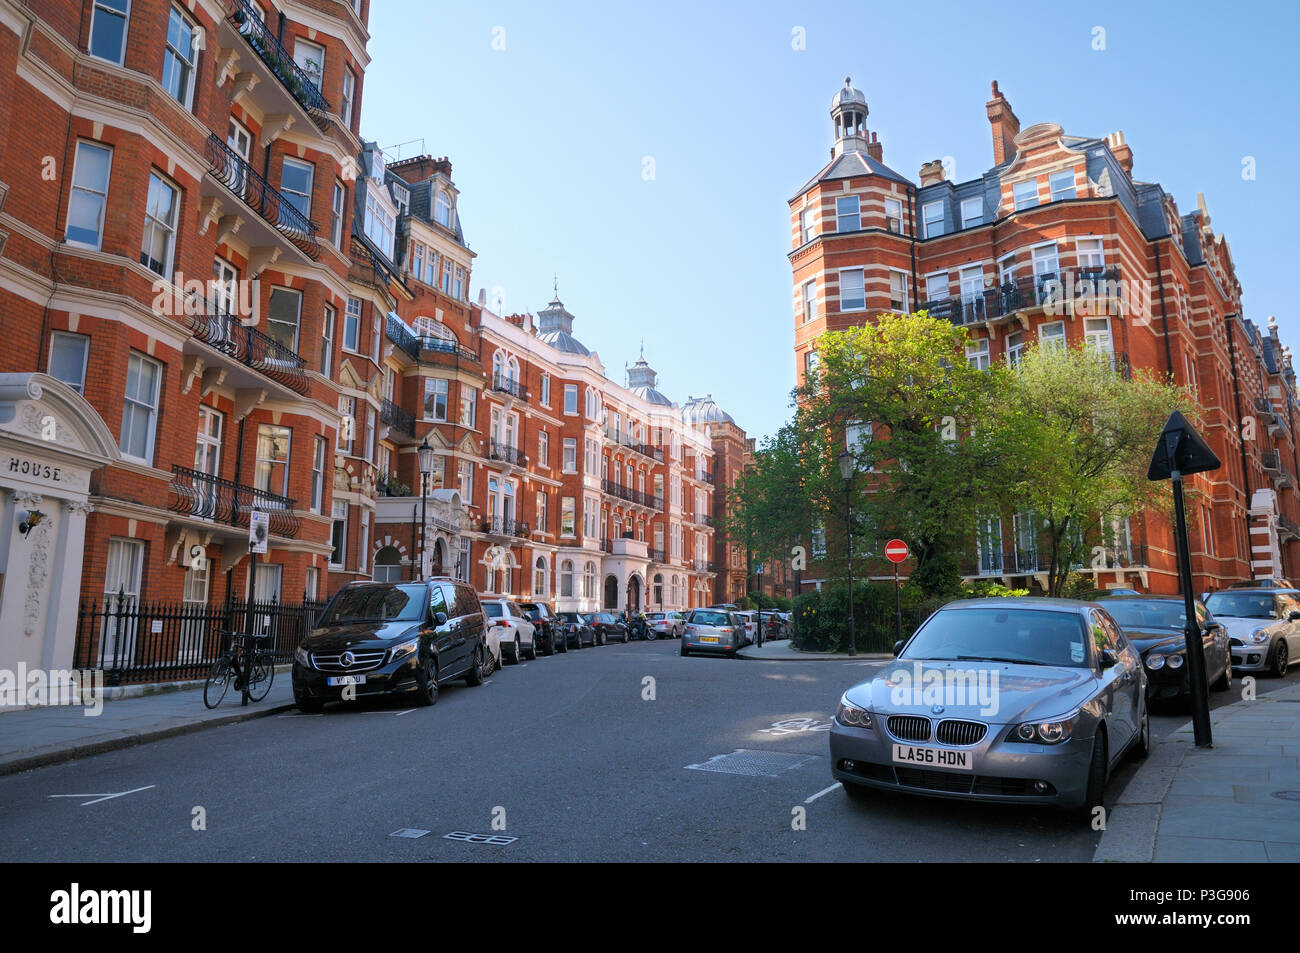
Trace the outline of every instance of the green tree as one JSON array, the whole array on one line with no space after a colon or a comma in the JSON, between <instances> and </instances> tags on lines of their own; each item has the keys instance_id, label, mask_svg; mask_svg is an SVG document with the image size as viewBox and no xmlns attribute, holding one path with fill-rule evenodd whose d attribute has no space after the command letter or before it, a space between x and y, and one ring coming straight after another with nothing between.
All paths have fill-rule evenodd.
<instances>
[{"instance_id":1,"label":"green tree","mask_svg":"<svg viewBox=\"0 0 1300 953\"><path fill-rule=\"evenodd\" d=\"M1080 347L1031 347L998 389L988 424L1006 455L1000 472L1009 478L1002 497L1013 501L1041 527L1039 535L1048 564L1048 595L1061 596L1073 566L1091 566L1094 546L1114 547L1109 528L1114 522L1161 505L1163 485L1146 480L1146 472L1160 430L1173 408L1194 419L1198 411L1186 391L1143 370L1130 380L1111 356Z\"/></svg>"}]
</instances>

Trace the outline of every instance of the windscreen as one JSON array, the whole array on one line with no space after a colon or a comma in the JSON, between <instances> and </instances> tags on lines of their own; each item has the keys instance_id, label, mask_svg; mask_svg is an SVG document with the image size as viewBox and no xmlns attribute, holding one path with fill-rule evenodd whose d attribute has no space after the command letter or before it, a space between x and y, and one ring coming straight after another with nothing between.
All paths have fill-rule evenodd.
<instances>
[{"instance_id":1,"label":"windscreen","mask_svg":"<svg viewBox=\"0 0 1300 953\"><path fill-rule=\"evenodd\" d=\"M941 610L935 614L911 640L899 657L905 659L996 661L1059 666L1082 667L1087 664L1086 633L1080 616L1074 612L1019 608L973 607Z\"/></svg>"},{"instance_id":2,"label":"windscreen","mask_svg":"<svg viewBox=\"0 0 1300 953\"><path fill-rule=\"evenodd\" d=\"M1234 592L1223 591L1211 594L1205 602L1206 607L1217 616L1262 619L1274 619L1274 597L1270 594Z\"/></svg>"},{"instance_id":3,"label":"windscreen","mask_svg":"<svg viewBox=\"0 0 1300 953\"><path fill-rule=\"evenodd\" d=\"M404 621L421 621L427 608L425 586L369 586L341 589L325 609L318 624L322 626L344 625L367 622Z\"/></svg>"}]
</instances>

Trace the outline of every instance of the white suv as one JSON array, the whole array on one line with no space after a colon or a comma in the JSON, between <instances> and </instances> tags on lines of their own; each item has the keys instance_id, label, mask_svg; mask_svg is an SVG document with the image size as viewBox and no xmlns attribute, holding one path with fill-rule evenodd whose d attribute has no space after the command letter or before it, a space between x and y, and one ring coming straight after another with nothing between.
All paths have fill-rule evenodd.
<instances>
[{"instance_id":1,"label":"white suv","mask_svg":"<svg viewBox=\"0 0 1300 953\"><path fill-rule=\"evenodd\" d=\"M521 608L509 599L489 594L480 594L480 599L488 626L500 636L501 651L506 661L516 664L525 659L532 660L536 658L536 649L534 638L535 627Z\"/></svg>"}]
</instances>

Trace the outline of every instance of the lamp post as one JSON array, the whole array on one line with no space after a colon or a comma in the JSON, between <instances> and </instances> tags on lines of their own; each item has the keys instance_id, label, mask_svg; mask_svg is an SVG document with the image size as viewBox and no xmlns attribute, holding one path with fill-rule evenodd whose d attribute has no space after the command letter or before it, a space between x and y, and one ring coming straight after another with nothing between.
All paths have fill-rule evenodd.
<instances>
[{"instance_id":1,"label":"lamp post","mask_svg":"<svg viewBox=\"0 0 1300 953\"><path fill-rule=\"evenodd\" d=\"M425 558L426 520L426 499L429 481L432 475L436 453L428 444L426 435L417 451L421 482L421 505L419 554L422 580L427 577L427 567Z\"/></svg>"},{"instance_id":2,"label":"lamp post","mask_svg":"<svg viewBox=\"0 0 1300 953\"><path fill-rule=\"evenodd\" d=\"M854 615L851 524L851 484L854 468L854 457L847 449L837 456L845 492L845 524L848 582L849 626L849 656L856 656L855 620Z\"/></svg>"}]
</instances>

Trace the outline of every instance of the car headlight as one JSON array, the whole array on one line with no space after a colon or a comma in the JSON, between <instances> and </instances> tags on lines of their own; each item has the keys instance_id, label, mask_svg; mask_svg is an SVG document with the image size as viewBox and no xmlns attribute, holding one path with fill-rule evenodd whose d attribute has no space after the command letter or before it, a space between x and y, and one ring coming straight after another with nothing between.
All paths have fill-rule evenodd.
<instances>
[{"instance_id":1,"label":"car headlight","mask_svg":"<svg viewBox=\"0 0 1300 953\"><path fill-rule=\"evenodd\" d=\"M390 648L389 661L390 663L418 651L419 647L419 638L417 637L395 644Z\"/></svg>"},{"instance_id":2,"label":"car headlight","mask_svg":"<svg viewBox=\"0 0 1300 953\"><path fill-rule=\"evenodd\" d=\"M847 699L842 697L837 710L836 719L840 724L851 727L868 728L873 727L870 713L847 702Z\"/></svg>"},{"instance_id":3,"label":"car headlight","mask_svg":"<svg viewBox=\"0 0 1300 953\"><path fill-rule=\"evenodd\" d=\"M1164 667L1167 658L1162 654L1154 653L1147 657L1146 662L1147 668L1151 670L1158 670Z\"/></svg>"},{"instance_id":4,"label":"car headlight","mask_svg":"<svg viewBox=\"0 0 1300 953\"><path fill-rule=\"evenodd\" d=\"M295 658L299 664L306 668L312 668L309 652L304 647L300 646L295 649Z\"/></svg>"},{"instance_id":5,"label":"car headlight","mask_svg":"<svg viewBox=\"0 0 1300 953\"><path fill-rule=\"evenodd\" d=\"M1182 667L1185 661L1185 657L1180 654L1173 654L1168 656L1167 661L1168 668L1177 669Z\"/></svg>"},{"instance_id":6,"label":"car headlight","mask_svg":"<svg viewBox=\"0 0 1300 953\"><path fill-rule=\"evenodd\" d=\"M1067 718L1050 721L1023 723L1014 727L1008 735L1008 741L1053 745L1061 743L1069 739L1079 718L1079 712Z\"/></svg>"},{"instance_id":7,"label":"car headlight","mask_svg":"<svg viewBox=\"0 0 1300 953\"><path fill-rule=\"evenodd\" d=\"M1254 643L1264 643L1269 637L1266 628L1258 628L1250 633L1248 637L1248 641Z\"/></svg>"}]
</instances>

